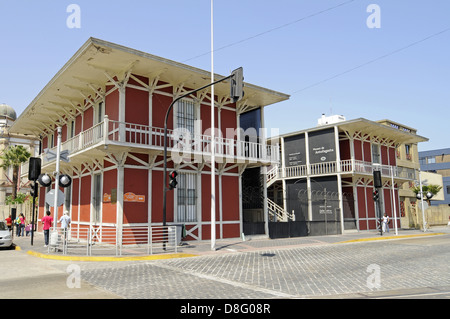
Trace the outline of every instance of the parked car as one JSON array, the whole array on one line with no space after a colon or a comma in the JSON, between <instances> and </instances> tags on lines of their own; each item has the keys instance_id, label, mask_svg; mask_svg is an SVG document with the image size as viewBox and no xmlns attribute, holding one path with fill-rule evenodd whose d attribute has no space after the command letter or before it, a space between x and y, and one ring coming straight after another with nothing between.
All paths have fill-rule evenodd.
<instances>
[{"instance_id":1,"label":"parked car","mask_svg":"<svg viewBox=\"0 0 450 319\"><path fill-rule=\"evenodd\" d=\"M8 228L5 221L0 221L0 248L3 247L11 247L13 242L12 241L12 236L11 232Z\"/></svg>"}]
</instances>

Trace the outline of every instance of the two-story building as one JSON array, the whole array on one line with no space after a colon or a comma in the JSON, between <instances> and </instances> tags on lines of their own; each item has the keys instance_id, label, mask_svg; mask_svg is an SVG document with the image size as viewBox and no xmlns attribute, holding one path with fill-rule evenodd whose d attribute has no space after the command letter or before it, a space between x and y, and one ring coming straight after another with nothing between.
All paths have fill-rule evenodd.
<instances>
[{"instance_id":1,"label":"two-story building","mask_svg":"<svg viewBox=\"0 0 450 319\"><path fill-rule=\"evenodd\" d=\"M412 132L365 119L346 120L342 117L331 117L327 118L323 116L316 127L271 138L274 144L281 143L281 166L275 166L268 172L267 183L269 187L269 206L272 223L270 228L271 237L278 237L341 233L345 230L376 230L379 217L373 195L374 190L373 171L381 171L382 186L379 190L380 214L388 213L392 221L391 228L396 223L400 228L399 187L405 182L414 181L416 177L414 167L397 166L397 148L401 145L416 144L427 139Z\"/></svg>"},{"instance_id":2,"label":"two-story building","mask_svg":"<svg viewBox=\"0 0 450 319\"><path fill-rule=\"evenodd\" d=\"M70 212L73 228L104 227L115 228L119 234L126 227L145 225L161 225L163 221L163 189L165 185L163 171L164 124L167 108L177 97L212 82L210 72L98 39L90 38L42 90L20 116L11 128L12 132L39 136L42 144L42 172L51 174L55 171L56 161L45 156L45 150L56 150L57 127L62 127L62 150L69 151L69 162L60 161L60 172L72 176L72 185L65 189L65 204L57 210L60 217L64 209ZM267 145L263 130L254 130L259 137L241 131L240 117L251 118L260 128L264 127L264 107L288 99L288 95L245 82L245 97L235 104L230 98L230 81L225 81L215 85L215 96L211 97L209 88L191 95L175 104L168 120L168 169L178 171L178 186L167 194L167 224L185 224L187 240L210 240L211 228L211 170L215 172L216 233L218 238L240 237L243 231L242 176L245 169L275 164L279 159L279 146ZM44 196L50 190L41 188L39 194L39 219L49 209ZM215 163L211 163L211 127L215 128ZM211 123L211 104L213 100L216 123ZM26 176L28 163L21 172ZM216 75L216 80L224 77Z\"/></svg>"}]
</instances>

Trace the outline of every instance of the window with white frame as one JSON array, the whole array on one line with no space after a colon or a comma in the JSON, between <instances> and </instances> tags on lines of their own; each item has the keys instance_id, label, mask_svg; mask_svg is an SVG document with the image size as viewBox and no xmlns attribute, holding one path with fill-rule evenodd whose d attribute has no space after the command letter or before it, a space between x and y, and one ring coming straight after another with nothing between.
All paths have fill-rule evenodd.
<instances>
[{"instance_id":1,"label":"window with white frame","mask_svg":"<svg viewBox=\"0 0 450 319\"><path fill-rule=\"evenodd\" d=\"M178 129L184 129L190 132L191 136L194 136L195 132L196 109L195 104L193 101L186 100L182 100L177 103L176 121Z\"/></svg>"},{"instance_id":2,"label":"window with white frame","mask_svg":"<svg viewBox=\"0 0 450 319\"><path fill-rule=\"evenodd\" d=\"M381 163L381 158L380 149L380 145L376 144L372 144L372 163L382 164Z\"/></svg>"},{"instance_id":3,"label":"window with white frame","mask_svg":"<svg viewBox=\"0 0 450 319\"><path fill-rule=\"evenodd\" d=\"M67 126L68 131L67 133L68 139L70 139L74 137L75 135L75 121L73 120L69 122Z\"/></svg>"},{"instance_id":4,"label":"window with white frame","mask_svg":"<svg viewBox=\"0 0 450 319\"><path fill-rule=\"evenodd\" d=\"M197 211L196 207L197 201L197 173L180 173L177 178L178 183L177 188L177 222L193 222L197 221Z\"/></svg>"},{"instance_id":5,"label":"window with white frame","mask_svg":"<svg viewBox=\"0 0 450 319\"><path fill-rule=\"evenodd\" d=\"M96 106L94 110L94 125L103 122L104 118L104 105L103 101L100 101ZM102 138L103 136L103 129L100 127L102 126L97 126L97 132L96 134L98 138Z\"/></svg>"}]
</instances>

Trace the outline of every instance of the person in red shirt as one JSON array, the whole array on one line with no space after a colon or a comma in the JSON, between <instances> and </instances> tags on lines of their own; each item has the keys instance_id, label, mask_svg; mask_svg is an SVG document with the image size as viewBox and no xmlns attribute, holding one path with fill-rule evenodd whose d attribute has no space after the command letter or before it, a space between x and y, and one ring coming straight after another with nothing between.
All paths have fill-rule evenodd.
<instances>
[{"instance_id":1,"label":"person in red shirt","mask_svg":"<svg viewBox=\"0 0 450 319\"><path fill-rule=\"evenodd\" d=\"M12 222L11 215L9 215L5 220L8 228L11 232L12 229Z\"/></svg>"},{"instance_id":2,"label":"person in red shirt","mask_svg":"<svg viewBox=\"0 0 450 319\"><path fill-rule=\"evenodd\" d=\"M47 211L45 216L41 220L43 224L44 236L45 243L44 247L47 247L49 242L49 233L51 226L53 222L53 218L49 215L51 215L51 211Z\"/></svg>"}]
</instances>

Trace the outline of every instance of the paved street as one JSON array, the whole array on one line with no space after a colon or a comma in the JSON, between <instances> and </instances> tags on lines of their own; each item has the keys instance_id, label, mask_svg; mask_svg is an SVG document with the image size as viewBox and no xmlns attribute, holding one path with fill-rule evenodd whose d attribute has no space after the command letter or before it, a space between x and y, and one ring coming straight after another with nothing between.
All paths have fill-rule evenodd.
<instances>
[{"instance_id":1,"label":"paved street","mask_svg":"<svg viewBox=\"0 0 450 319\"><path fill-rule=\"evenodd\" d=\"M110 264L106 267L95 264L83 265L83 279L92 284L126 298L273 298L300 298L345 295L352 297L367 296L374 292L432 287L450 292L450 249L449 245L450 235L440 237L407 239L395 241L371 242L309 246L296 248L226 254L218 256L211 255L199 257L140 262ZM379 269L380 279L379 286L368 287L368 277L374 272L368 272L370 264Z\"/></svg>"},{"instance_id":2,"label":"paved street","mask_svg":"<svg viewBox=\"0 0 450 319\"><path fill-rule=\"evenodd\" d=\"M95 298L206 299L336 298L450 298L450 233L441 235L396 239L343 242L347 239L344 235L315 238L308 238L309 242L293 245L286 245L291 239L274 241L258 240L224 246L216 253L200 253L197 257L156 260L143 260L112 262L92 262L43 259L28 255L25 251L0 251L2 257L0 285L0 299L9 296L5 291L19 293L24 298ZM7 269L16 269L10 273Z\"/></svg>"}]
</instances>

